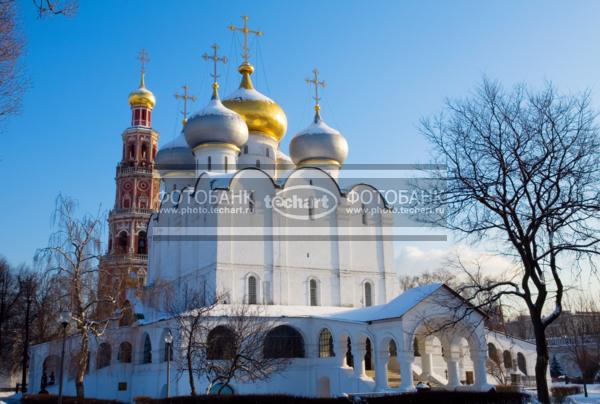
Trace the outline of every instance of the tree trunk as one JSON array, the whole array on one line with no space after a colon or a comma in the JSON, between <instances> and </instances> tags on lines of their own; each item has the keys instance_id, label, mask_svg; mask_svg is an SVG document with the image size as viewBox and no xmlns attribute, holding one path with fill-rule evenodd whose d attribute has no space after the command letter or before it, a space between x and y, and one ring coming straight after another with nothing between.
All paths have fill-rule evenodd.
<instances>
[{"instance_id":1,"label":"tree trunk","mask_svg":"<svg viewBox=\"0 0 600 404\"><path fill-rule=\"evenodd\" d=\"M88 338L88 333L87 329L82 331L81 345L81 349L79 353L79 358L77 372L75 380L76 393L78 400L82 400L84 397L84 380L86 372L88 365L88 347L89 343Z\"/></svg>"},{"instance_id":2,"label":"tree trunk","mask_svg":"<svg viewBox=\"0 0 600 404\"><path fill-rule=\"evenodd\" d=\"M536 385L539 403L550 404L550 398L547 379L547 374L549 359L548 348L545 334L545 330L541 323L542 322L533 322L533 327L536 343L536 353L537 353L535 369L536 377Z\"/></svg>"},{"instance_id":3,"label":"tree trunk","mask_svg":"<svg viewBox=\"0 0 600 404\"><path fill-rule=\"evenodd\" d=\"M193 377L192 358L192 354L188 343L188 348L186 356L187 361L188 373L189 381L191 392L191 396L196 396L196 392L194 379Z\"/></svg>"}]
</instances>

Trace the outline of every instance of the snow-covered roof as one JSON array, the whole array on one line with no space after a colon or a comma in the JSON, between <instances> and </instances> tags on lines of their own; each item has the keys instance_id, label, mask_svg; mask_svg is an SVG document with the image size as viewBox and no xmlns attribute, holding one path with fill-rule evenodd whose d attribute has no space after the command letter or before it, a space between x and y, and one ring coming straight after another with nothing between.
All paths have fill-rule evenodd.
<instances>
[{"instance_id":1,"label":"snow-covered roof","mask_svg":"<svg viewBox=\"0 0 600 404\"><path fill-rule=\"evenodd\" d=\"M255 88L249 89L240 87L224 99L227 101L241 101L245 100L262 101L272 103L274 103L274 101L268 97L254 89Z\"/></svg>"},{"instance_id":2,"label":"snow-covered roof","mask_svg":"<svg viewBox=\"0 0 600 404\"><path fill-rule=\"evenodd\" d=\"M446 285L439 283L434 283L407 290L386 304L367 307L350 309L346 307L332 306L271 305L257 306L257 314L262 317L281 318L315 318L351 322L365 322L400 318L419 303ZM233 306L225 304L214 306L209 316L216 317L225 316L231 313ZM164 314L154 313L155 315L146 317L146 324L160 319L166 319L171 316Z\"/></svg>"},{"instance_id":3,"label":"snow-covered roof","mask_svg":"<svg viewBox=\"0 0 600 404\"><path fill-rule=\"evenodd\" d=\"M439 289L445 286L439 282L426 285L407 290L392 300L385 304L349 310L329 316L333 319L364 322L381 320L385 319L400 318L412 308Z\"/></svg>"}]
</instances>

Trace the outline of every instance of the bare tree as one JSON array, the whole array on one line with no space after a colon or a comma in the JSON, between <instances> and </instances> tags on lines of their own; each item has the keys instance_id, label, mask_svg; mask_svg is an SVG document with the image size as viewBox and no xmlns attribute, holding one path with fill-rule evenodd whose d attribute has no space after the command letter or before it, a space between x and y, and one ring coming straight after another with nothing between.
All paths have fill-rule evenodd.
<instances>
[{"instance_id":1,"label":"bare tree","mask_svg":"<svg viewBox=\"0 0 600 404\"><path fill-rule=\"evenodd\" d=\"M24 42L16 27L15 17L16 13L14 0L0 0L0 123L6 120L8 116L16 113L20 110L22 93L24 89L25 85L23 78L19 73L18 65L18 61L23 49Z\"/></svg>"},{"instance_id":2,"label":"bare tree","mask_svg":"<svg viewBox=\"0 0 600 404\"><path fill-rule=\"evenodd\" d=\"M78 399L84 397L84 379L88 362L89 341L91 336L100 337L104 332L111 318L96 318L98 304L106 303L115 303L116 298L105 294L98 296L97 289L98 260L101 253L101 228L103 221L100 215L92 216L86 215L80 218L76 217L76 205L74 201L60 195L57 199L54 221L57 229L55 233L51 235L48 247L40 250L36 253L36 260L44 265L46 273L55 276L60 285L62 293L60 297L63 308L69 308L75 328L75 333L79 339L79 351L76 355L77 367L75 381L76 390Z\"/></svg>"},{"instance_id":3,"label":"bare tree","mask_svg":"<svg viewBox=\"0 0 600 404\"><path fill-rule=\"evenodd\" d=\"M501 385L506 385L510 384L511 380L510 374L504 367L498 356L494 358L488 358L486 362L486 366L488 374L492 375L497 382Z\"/></svg>"},{"instance_id":4,"label":"bare tree","mask_svg":"<svg viewBox=\"0 0 600 404\"><path fill-rule=\"evenodd\" d=\"M453 280L455 280L455 274L445 269L440 269L433 271L427 271L417 275L408 275L400 276L400 289L403 291L420 286L432 283L444 283L450 286L453 284Z\"/></svg>"},{"instance_id":5,"label":"bare tree","mask_svg":"<svg viewBox=\"0 0 600 404\"><path fill-rule=\"evenodd\" d=\"M264 308L260 306L243 304L221 305L218 317L213 317L213 321L203 323L202 332L202 347L194 365L197 373L205 376L209 383L209 391L214 386L219 385L218 395L226 388L233 379L241 383L255 382L268 379L275 373L282 371L288 366L290 359L270 354L265 344L269 332L275 328L277 323L266 316Z\"/></svg>"},{"instance_id":6,"label":"bare tree","mask_svg":"<svg viewBox=\"0 0 600 404\"><path fill-rule=\"evenodd\" d=\"M60 15L69 16L76 14L78 8L78 4L77 0L32 0L35 7L37 9L39 18L42 18L46 16Z\"/></svg>"},{"instance_id":7,"label":"bare tree","mask_svg":"<svg viewBox=\"0 0 600 404\"><path fill-rule=\"evenodd\" d=\"M197 394L194 377L196 369L195 365L202 356L202 351L205 345L201 339L203 335L207 320L215 305L219 304L224 300L220 295L213 298L207 298L205 294L200 292L192 292L176 300L173 296L168 305L169 312L177 322L180 340L178 346L180 350L179 354L175 356L175 361L177 365L177 369L180 374L187 372L190 389L190 394L195 397Z\"/></svg>"},{"instance_id":8,"label":"bare tree","mask_svg":"<svg viewBox=\"0 0 600 404\"><path fill-rule=\"evenodd\" d=\"M600 140L588 93L576 96L559 96L551 85L539 92L529 92L523 85L508 93L500 85L485 80L472 98L458 101L448 101L445 115L422 121L422 131L432 144L440 162L447 164L446 189L440 191L439 205L445 207L448 218L447 226L476 242L486 239L493 240L500 253L513 258L519 270L512 277L500 280L489 277L473 283L471 297L488 294L493 301L505 296L518 299L528 307L535 336L537 353L536 374L538 397L542 403L550 403L546 374L549 360L545 330L561 314L564 289L563 270L597 269L595 259L600 252L600 234L596 228L600 215Z\"/></svg>"},{"instance_id":9,"label":"bare tree","mask_svg":"<svg viewBox=\"0 0 600 404\"><path fill-rule=\"evenodd\" d=\"M587 383L591 383L600 370L600 311L595 299L588 296L579 295L572 303L567 306L570 312L566 313L562 319L564 333L566 334L566 348L569 360L580 370L584 387L585 395L587 398Z\"/></svg>"}]
</instances>

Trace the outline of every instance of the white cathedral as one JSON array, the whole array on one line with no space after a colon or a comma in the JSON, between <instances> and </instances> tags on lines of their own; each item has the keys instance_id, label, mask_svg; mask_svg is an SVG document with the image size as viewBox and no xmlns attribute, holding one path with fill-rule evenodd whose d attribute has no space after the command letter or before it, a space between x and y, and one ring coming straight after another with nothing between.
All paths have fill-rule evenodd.
<instances>
[{"instance_id":1,"label":"white cathedral","mask_svg":"<svg viewBox=\"0 0 600 404\"><path fill-rule=\"evenodd\" d=\"M199 294L206 300L218 295L222 298L207 321L220 325L229 305L260 305L260 315L275 325L265 340L264 351L290 359L288 365L265 380L249 383L232 380L227 388L235 394L283 393L294 395L330 397L348 394L384 394L413 391L419 381L437 388L486 391L499 382L487 370L488 358L499 354L504 370L513 377L513 382L526 384L534 373L535 350L532 344L486 330L484 323L485 315L476 309L467 310L457 320L456 312L469 304L444 284L431 284L399 293L398 276L419 268L394 268L394 241L388 236L393 222L391 209L375 187L362 183L345 185L341 173L349 148L343 134L324 123L316 97L315 115L308 127L291 138L288 157L279 147L287 128L287 117L278 104L255 89L251 79L254 68L246 59L239 69L242 77L240 87L221 102L215 75L212 96L207 106L189 117L180 136L161 147L156 156L162 194L160 209L151 216L148 226L148 267L142 294L132 289L127 296L136 316L133 324L120 326L118 321L111 323L102 338L92 339L89 369L85 382L86 396L132 402L136 396L162 397L167 393L167 376L170 396L190 394L187 376L167 371L167 334L174 337L173 361L177 361L182 341L177 324L162 298L151 294L159 286L171 290L171 299L180 300ZM43 380L50 393L57 393L57 383L46 383L50 374L58 381L59 340L31 347L30 391L39 392ZM64 394L74 395L73 373L65 370ZM132 94L137 101L155 97L143 85ZM204 392L211 388L203 376L197 376L197 391ZM67 356L77 349L78 340L74 337L67 339ZM274 340L285 341L277 346L266 346ZM316 74L312 82L317 90L319 82Z\"/></svg>"}]
</instances>

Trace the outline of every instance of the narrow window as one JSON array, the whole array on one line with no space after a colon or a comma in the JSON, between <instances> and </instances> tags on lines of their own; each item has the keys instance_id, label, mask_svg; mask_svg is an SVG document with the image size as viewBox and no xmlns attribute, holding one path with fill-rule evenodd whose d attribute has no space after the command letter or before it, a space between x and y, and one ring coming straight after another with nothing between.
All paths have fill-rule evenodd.
<instances>
[{"instance_id":1,"label":"narrow window","mask_svg":"<svg viewBox=\"0 0 600 404\"><path fill-rule=\"evenodd\" d=\"M319 336L319 358L326 358L335 356L334 352L333 343L333 338L331 332L327 329L323 329Z\"/></svg>"},{"instance_id":2,"label":"narrow window","mask_svg":"<svg viewBox=\"0 0 600 404\"><path fill-rule=\"evenodd\" d=\"M309 220L313 220L314 218L314 201L311 197L308 202L308 216Z\"/></svg>"},{"instance_id":3,"label":"narrow window","mask_svg":"<svg viewBox=\"0 0 600 404\"><path fill-rule=\"evenodd\" d=\"M248 199L249 207L249 211L252 213L254 213L255 209L255 200L254 191L251 191L249 195L249 201Z\"/></svg>"},{"instance_id":4,"label":"narrow window","mask_svg":"<svg viewBox=\"0 0 600 404\"><path fill-rule=\"evenodd\" d=\"M142 108L141 115L141 121L142 119L141 125L146 125L147 114L147 110L143 109Z\"/></svg>"},{"instance_id":5,"label":"narrow window","mask_svg":"<svg viewBox=\"0 0 600 404\"><path fill-rule=\"evenodd\" d=\"M228 172L228 156L225 156L224 159L224 171L227 172Z\"/></svg>"},{"instance_id":6,"label":"narrow window","mask_svg":"<svg viewBox=\"0 0 600 404\"><path fill-rule=\"evenodd\" d=\"M246 144L243 149L244 153L244 154L248 154L248 147Z\"/></svg>"},{"instance_id":7,"label":"narrow window","mask_svg":"<svg viewBox=\"0 0 600 404\"><path fill-rule=\"evenodd\" d=\"M257 304L257 282L255 277L254 276L250 276L249 278L248 276L248 304Z\"/></svg>"},{"instance_id":8,"label":"narrow window","mask_svg":"<svg viewBox=\"0 0 600 404\"><path fill-rule=\"evenodd\" d=\"M361 205L362 219L362 223L363 225L367 225L367 215L366 208L364 204Z\"/></svg>"},{"instance_id":9,"label":"narrow window","mask_svg":"<svg viewBox=\"0 0 600 404\"><path fill-rule=\"evenodd\" d=\"M256 168L260 168L261 167L260 160L256 160Z\"/></svg>"},{"instance_id":10,"label":"narrow window","mask_svg":"<svg viewBox=\"0 0 600 404\"><path fill-rule=\"evenodd\" d=\"M212 161L211 156L208 156L208 160L207 169L209 171L211 171L212 167Z\"/></svg>"},{"instance_id":11,"label":"narrow window","mask_svg":"<svg viewBox=\"0 0 600 404\"><path fill-rule=\"evenodd\" d=\"M317 306L318 304L318 284L316 280L312 278L309 282L309 290L310 302L310 306Z\"/></svg>"},{"instance_id":12,"label":"narrow window","mask_svg":"<svg viewBox=\"0 0 600 404\"><path fill-rule=\"evenodd\" d=\"M364 299L365 306L372 306L372 287L371 283L367 282L364 285Z\"/></svg>"},{"instance_id":13,"label":"narrow window","mask_svg":"<svg viewBox=\"0 0 600 404\"><path fill-rule=\"evenodd\" d=\"M266 157L270 157L270 150L267 146L266 151Z\"/></svg>"}]
</instances>

